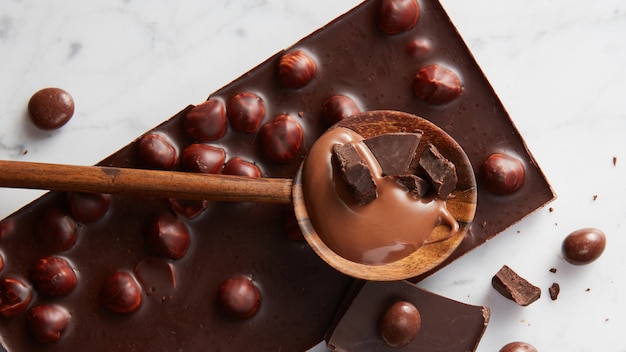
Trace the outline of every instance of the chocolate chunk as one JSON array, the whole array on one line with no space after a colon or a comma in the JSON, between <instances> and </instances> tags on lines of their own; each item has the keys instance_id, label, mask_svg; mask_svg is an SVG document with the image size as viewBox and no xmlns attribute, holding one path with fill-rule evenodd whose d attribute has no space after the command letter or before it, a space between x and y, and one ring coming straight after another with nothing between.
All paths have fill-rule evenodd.
<instances>
[{"instance_id":1,"label":"chocolate chunk","mask_svg":"<svg viewBox=\"0 0 626 352\"><path fill-rule=\"evenodd\" d=\"M560 286L558 283L554 283L550 286L549 291L550 297L552 300L556 300L557 299L560 292Z\"/></svg>"},{"instance_id":2,"label":"chocolate chunk","mask_svg":"<svg viewBox=\"0 0 626 352\"><path fill-rule=\"evenodd\" d=\"M541 289L533 285L519 275L507 266L505 264L496 274L492 279L492 285L500 294L522 306L527 306L541 297Z\"/></svg>"},{"instance_id":3,"label":"chocolate chunk","mask_svg":"<svg viewBox=\"0 0 626 352\"><path fill-rule=\"evenodd\" d=\"M391 133L383 134L364 140L365 145L369 148L381 167L383 175L395 176L406 174L411 163L415 156L415 152L423 134L422 130L411 133Z\"/></svg>"},{"instance_id":4,"label":"chocolate chunk","mask_svg":"<svg viewBox=\"0 0 626 352\"><path fill-rule=\"evenodd\" d=\"M356 282L340 306L334 322L326 336L327 347L332 351L436 351L463 352L475 350L487 326L490 316L489 308L469 305L445 298L421 289L408 281L382 282ZM387 321L395 318L408 321ZM397 333L390 340L391 330Z\"/></svg>"},{"instance_id":5,"label":"chocolate chunk","mask_svg":"<svg viewBox=\"0 0 626 352\"><path fill-rule=\"evenodd\" d=\"M420 197L424 197L430 188L429 182L422 178L418 176L410 174L412 175L387 176L384 177L390 177L396 180L398 183L407 188L408 191Z\"/></svg>"},{"instance_id":6,"label":"chocolate chunk","mask_svg":"<svg viewBox=\"0 0 626 352\"><path fill-rule=\"evenodd\" d=\"M360 205L364 205L372 201L377 198L376 185L372 176L371 171L366 163L353 144L346 144L342 145L335 145L333 148L333 157L340 175L346 184L355 202Z\"/></svg>"},{"instance_id":7,"label":"chocolate chunk","mask_svg":"<svg viewBox=\"0 0 626 352\"><path fill-rule=\"evenodd\" d=\"M455 165L445 158L437 149L434 145L430 144L429 145L420 158L419 163L420 166L434 187L437 194L441 199L446 199L451 192L456 188L457 178Z\"/></svg>"}]
</instances>

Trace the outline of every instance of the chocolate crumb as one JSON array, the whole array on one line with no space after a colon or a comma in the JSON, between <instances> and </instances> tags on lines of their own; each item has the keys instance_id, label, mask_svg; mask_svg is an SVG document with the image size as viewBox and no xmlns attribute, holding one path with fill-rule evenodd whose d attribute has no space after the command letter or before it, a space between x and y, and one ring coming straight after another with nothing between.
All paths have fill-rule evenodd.
<instances>
[{"instance_id":1,"label":"chocolate crumb","mask_svg":"<svg viewBox=\"0 0 626 352\"><path fill-rule=\"evenodd\" d=\"M549 209L549 212L553 212L554 210L553 206L552 208L551 206Z\"/></svg>"},{"instance_id":2,"label":"chocolate crumb","mask_svg":"<svg viewBox=\"0 0 626 352\"><path fill-rule=\"evenodd\" d=\"M617 161L617 157L615 156L613 156L613 165L616 166Z\"/></svg>"},{"instance_id":3,"label":"chocolate crumb","mask_svg":"<svg viewBox=\"0 0 626 352\"><path fill-rule=\"evenodd\" d=\"M527 306L541 297L541 289L538 287L533 285L519 275L506 265L504 265L496 274L492 279L492 286L501 294L505 297L515 302L521 306Z\"/></svg>"},{"instance_id":4,"label":"chocolate crumb","mask_svg":"<svg viewBox=\"0 0 626 352\"><path fill-rule=\"evenodd\" d=\"M597 194L595 195L593 195L593 199L594 201L597 200L598 196Z\"/></svg>"},{"instance_id":5,"label":"chocolate crumb","mask_svg":"<svg viewBox=\"0 0 626 352\"><path fill-rule=\"evenodd\" d=\"M556 273L557 271L557 269L556 268L552 268L548 270L552 273Z\"/></svg>"},{"instance_id":6,"label":"chocolate crumb","mask_svg":"<svg viewBox=\"0 0 626 352\"><path fill-rule=\"evenodd\" d=\"M553 301L557 299L560 292L560 286L558 283L554 283L550 286L549 291L550 297Z\"/></svg>"}]
</instances>

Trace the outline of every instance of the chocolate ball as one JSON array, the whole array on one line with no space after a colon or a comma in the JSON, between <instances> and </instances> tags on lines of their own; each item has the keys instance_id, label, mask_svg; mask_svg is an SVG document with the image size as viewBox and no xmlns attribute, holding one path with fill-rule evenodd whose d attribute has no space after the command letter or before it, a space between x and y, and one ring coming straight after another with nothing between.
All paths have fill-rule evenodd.
<instances>
[{"instance_id":1,"label":"chocolate ball","mask_svg":"<svg viewBox=\"0 0 626 352\"><path fill-rule=\"evenodd\" d=\"M73 290L77 283L77 277L75 271L68 261L63 258L55 256L51 256L40 259L35 265L33 269L32 276L33 283L37 291L41 294L54 297L67 295Z\"/></svg>"},{"instance_id":2,"label":"chocolate ball","mask_svg":"<svg viewBox=\"0 0 626 352\"><path fill-rule=\"evenodd\" d=\"M284 54L279 61L279 69L278 73L280 82L283 86L291 88L300 88L308 84L315 76L317 69L315 61L302 50L296 50Z\"/></svg>"},{"instance_id":3,"label":"chocolate ball","mask_svg":"<svg viewBox=\"0 0 626 352\"><path fill-rule=\"evenodd\" d=\"M417 22L419 15L419 6L417 0L382 0L380 4L380 11L379 24L385 33L390 34L394 34L411 29Z\"/></svg>"},{"instance_id":4,"label":"chocolate ball","mask_svg":"<svg viewBox=\"0 0 626 352\"><path fill-rule=\"evenodd\" d=\"M415 76L414 85L414 94L420 99L434 105L444 104L450 102L462 94L462 85L456 73L449 69L439 65L434 64L420 68Z\"/></svg>"},{"instance_id":5,"label":"chocolate ball","mask_svg":"<svg viewBox=\"0 0 626 352\"><path fill-rule=\"evenodd\" d=\"M304 135L301 127L295 119L288 115L278 115L272 122L263 125L259 133L262 147L266 157L275 162L284 163L288 162L296 157L301 147Z\"/></svg>"},{"instance_id":6,"label":"chocolate ball","mask_svg":"<svg viewBox=\"0 0 626 352\"><path fill-rule=\"evenodd\" d=\"M255 314L259 309L261 301L261 296L259 290L251 279L245 276L236 276L226 280L219 286L218 293L218 301L222 309L231 316L238 318L246 318Z\"/></svg>"},{"instance_id":7,"label":"chocolate ball","mask_svg":"<svg viewBox=\"0 0 626 352\"><path fill-rule=\"evenodd\" d=\"M404 301L398 301L393 304L386 310L381 319L379 325L379 332L381 337L386 344L392 347L402 347L408 345L417 335L421 326L421 317L419 311L412 303Z\"/></svg>"},{"instance_id":8,"label":"chocolate ball","mask_svg":"<svg viewBox=\"0 0 626 352\"><path fill-rule=\"evenodd\" d=\"M60 128L68 122L73 115L75 107L73 97L66 91L59 88L45 88L35 93L30 99L28 103L28 109L29 115L33 123L39 128L45 130L52 130Z\"/></svg>"},{"instance_id":9,"label":"chocolate ball","mask_svg":"<svg viewBox=\"0 0 626 352\"><path fill-rule=\"evenodd\" d=\"M178 152L173 142L170 138L163 134L157 132L144 135L137 143L137 151L139 159L145 166L150 168L167 170L172 169L178 164Z\"/></svg>"},{"instance_id":10,"label":"chocolate ball","mask_svg":"<svg viewBox=\"0 0 626 352\"><path fill-rule=\"evenodd\" d=\"M347 96L343 95L335 95L326 100L322 107L322 114L325 120L331 125L336 123L347 117L357 114L357 113L362 112L353 99Z\"/></svg>"},{"instance_id":11,"label":"chocolate ball","mask_svg":"<svg viewBox=\"0 0 626 352\"><path fill-rule=\"evenodd\" d=\"M184 170L192 172L215 174L219 173L223 166L226 157L226 153L223 148L202 144L191 144L183 151L181 159L181 165Z\"/></svg>"},{"instance_id":12,"label":"chocolate ball","mask_svg":"<svg viewBox=\"0 0 626 352\"><path fill-rule=\"evenodd\" d=\"M107 212L110 199L110 195L97 193L88 193L72 192L68 194L68 200L71 216L77 221L83 223L91 223L96 221L103 217Z\"/></svg>"},{"instance_id":13,"label":"chocolate ball","mask_svg":"<svg viewBox=\"0 0 626 352\"><path fill-rule=\"evenodd\" d=\"M523 342L511 342L502 347L499 351L500 352L537 352L537 349L531 345L527 343Z\"/></svg>"},{"instance_id":14,"label":"chocolate ball","mask_svg":"<svg viewBox=\"0 0 626 352\"><path fill-rule=\"evenodd\" d=\"M222 170L222 174L229 175L234 175L252 177L261 177L261 172L258 166L250 162L245 161L241 158L235 157L227 162Z\"/></svg>"},{"instance_id":15,"label":"chocolate ball","mask_svg":"<svg viewBox=\"0 0 626 352\"><path fill-rule=\"evenodd\" d=\"M135 311L142 305L142 291L137 281L131 273L124 271L117 271L107 278L104 283L100 293L100 302L107 308L116 313L127 314Z\"/></svg>"},{"instance_id":16,"label":"chocolate ball","mask_svg":"<svg viewBox=\"0 0 626 352\"><path fill-rule=\"evenodd\" d=\"M507 154L500 153L496 153L489 156L482 165L481 174L483 179L483 183L489 192L499 195L503 195L510 194L518 190L523 184L525 177L525 170L521 161L514 157Z\"/></svg>"},{"instance_id":17,"label":"chocolate ball","mask_svg":"<svg viewBox=\"0 0 626 352\"><path fill-rule=\"evenodd\" d=\"M60 252L65 251L73 247L77 239L78 233L77 225L71 216L57 209L51 209L46 212L37 227L37 234L41 244L46 251L53 252Z\"/></svg>"},{"instance_id":18,"label":"chocolate ball","mask_svg":"<svg viewBox=\"0 0 626 352\"><path fill-rule=\"evenodd\" d=\"M198 142L205 142L217 140L225 135L227 128L226 111L223 101L216 99L208 99L208 100L195 106L186 113L183 122L184 128L187 133Z\"/></svg>"},{"instance_id":19,"label":"chocolate ball","mask_svg":"<svg viewBox=\"0 0 626 352\"><path fill-rule=\"evenodd\" d=\"M262 121L265 115L265 107L262 98L253 93L245 92L234 96L228 101L227 108L227 113L228 119L232 127L236 130L248 133L256 132Z\"/></svg>"},{"instance_id":20,"label":"chocolate ball","mask_svg":"<svg viewBox=\"0 0 626 352\"><path fill-rule=\"evenodd\" d=\"M25 311L32 300L32 288L22 280L17 278L8 277L0 280L0 315L7 318L15 316Z\"/></svg>"},{"instance_id":21,"label":"chocolate ball","mask_svg":"<svg viewBox=\"0 0 626 352\"><path fill-rule=\"evenodd\" d=\"M583 265L591 263L600 257L606 246L606 236L601 230L594 228L582 228L571 233L565 238L562 244L562 253L566 261L575 265Z\"/></svg>"},{"instance_id":22,"label":"chocolate ball","mask_svg":"<svg viewBox=\"0 0 626 352\"><path fill-rule=\"evenodd\" d=\"M179 259L185 254L190 244L190 236L189 231L185 223L172 214L166 213L161 213L151 223L146 233L146 239L151 248L159 255L172 259Z\"/></svg>"},{"instance_id":23,"label":"chocolate ball","mask_svg":"<svg viewBox=\"0 0 626 352\"><path fill-rule=\"evenodd\" d=\"M26 318L28 327L33 336L41 343L52 343L57 341L61 338L67 327L70 320L70 314L66 309L58 305L52 304L43 304L45 305L34 306L29 312Z\"/></svg>"}]
</instances>

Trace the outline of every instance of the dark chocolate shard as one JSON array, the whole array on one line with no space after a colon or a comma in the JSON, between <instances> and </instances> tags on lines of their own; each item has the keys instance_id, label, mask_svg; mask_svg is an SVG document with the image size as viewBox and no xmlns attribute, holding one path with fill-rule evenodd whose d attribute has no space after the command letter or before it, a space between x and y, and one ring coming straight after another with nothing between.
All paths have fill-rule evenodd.
<instances>
[{"instance_id":1,"label":"dark chocolate shard","mask_svg":"<svg viewBox=\"0 0 626 352\"><path fill-rule=\"evenodd\" d=\"M430 188L430 185L428 181L416 175L410 174L409 175L389 176L385 176L396 180L397 183L403 186L410 192L419 197L424 197Z\"/></svg>"},{"instance_id":2,"label":"dark chocolate shard","mask_svg":"<svg viewBox=\"0 0 626 352\"><path fill-rule=\"evenodd\" d=\"M492 285L500 294L522 306L527 306L541 297L541 289L538 287L533 285L519 275L506 265L504 265L496 274L492 279Z\"/></svg>"},{"instance_id":3,"label":"dark chocolate shard","mask_svg":"<svg viewBox=\"0 0 626 352\"><path fill-rule=\"evenodd\" d=\"M333 323L325 338L329 351L438 351L463 352L475 350L488 324L490 317L489 307L467 305L426 291L407 281L381 282L364 282L358 281L346 296L340 307ZM390 347L382 337L385 324L381 319L389 319L388 308L398 302L407 302L413 305L419 313L420 326L416 335L403 347Z\"/></svg>"},{"instance_id":4,"label":"dark chocolate shard","mask_svg":"<svg viewBox=\"0 0 626 352\"><path fill-rule=\"evenodd\" d=\"M455 165L443 156L434 145L430 144L428 146L420 158L419 163L420 167L434 187L437 196L445 200L451 192L456 188L457 180L456 169Z\"/></svg>"},{"instance_id":5,"label":"dark chocolate shard","mask_svg":"<svg viewBox=\"0 0 626 352\"><path fill-rule=\"evenodd\" d=\"M348 189L356 203L360 205L364 205L374 200L377 196L376 185L373 179L370 169L353 144L345 144L343 145L335 145L333 148L333 157L336 162L335 164L338 168L339 174L346 184Z\"/></svg>"},{"instance_id":6,"label":"dark chocolate shard","mask_svg":"<svg viewBox=\"0 0 626 352\"><path fill-rule=\"evenodd\" d=\"M560 286L559 284L555 282L549 288L549 292L551 300L557 300L558 296L560 292Z\"/></svg>"},{"instance_id":7,"label":"dark chocolate shard","mask_svg":"<svg viewBox=\"0 0 626 352\"><path fill-rule=\"evenodd\" d=\"M364 144L369 148L381 167L383 175L395 176L402 175L407 173L412 160L414 159L417 147L421 139L423 132L419 130L413 133L393 133L383 134L364 140Z\"/></svg>"}]
</instances>

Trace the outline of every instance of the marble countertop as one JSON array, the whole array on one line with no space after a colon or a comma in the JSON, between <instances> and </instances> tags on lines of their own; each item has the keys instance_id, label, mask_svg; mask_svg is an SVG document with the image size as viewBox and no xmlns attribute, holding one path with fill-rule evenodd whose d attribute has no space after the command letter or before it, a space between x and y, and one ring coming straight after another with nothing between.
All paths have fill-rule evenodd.
<instances>
[{"instance_id":1,"label":"marble countertop","mask_svg":"<svg viewBox=\"0 0 626 352\"><path fill-rule=\"evenodd\" d=\"M626 2L619 0L586 1L578 0L528 1L466 0L441 0L510 114L558 195L557 200L419 284L430 291L470 304L490 306L492 318L478 351L496 351L507 342L518 340L530 342L541 351L626 351L623 335L626 327L626 257L620 251L626 248L625 222L626 216L626 105L624 99L626 76ZM163 0L63 1L7 0L0 15L0 158L7 159L92 165L189 104L202 102L207 96L279 50L286 47L358 4L359 0L255 0L167 1ZM26 103L34 92L49 85L67 89L76 99L76 113L70 123L56 132L43 132L33 127L26 117ZM566 234L583 227L596 227L607 233L608 245L601 259L581 268L564 262L559 249ZM543 290L543 298L528 307L520 307L500 296L490 285L491 278L505 263ZM7 216L43 192L2 189L0 193L0 217ZM546 291L554 281L561 285L561 293L557 301L550 300Z\"/></svg>"}]
</instances>

